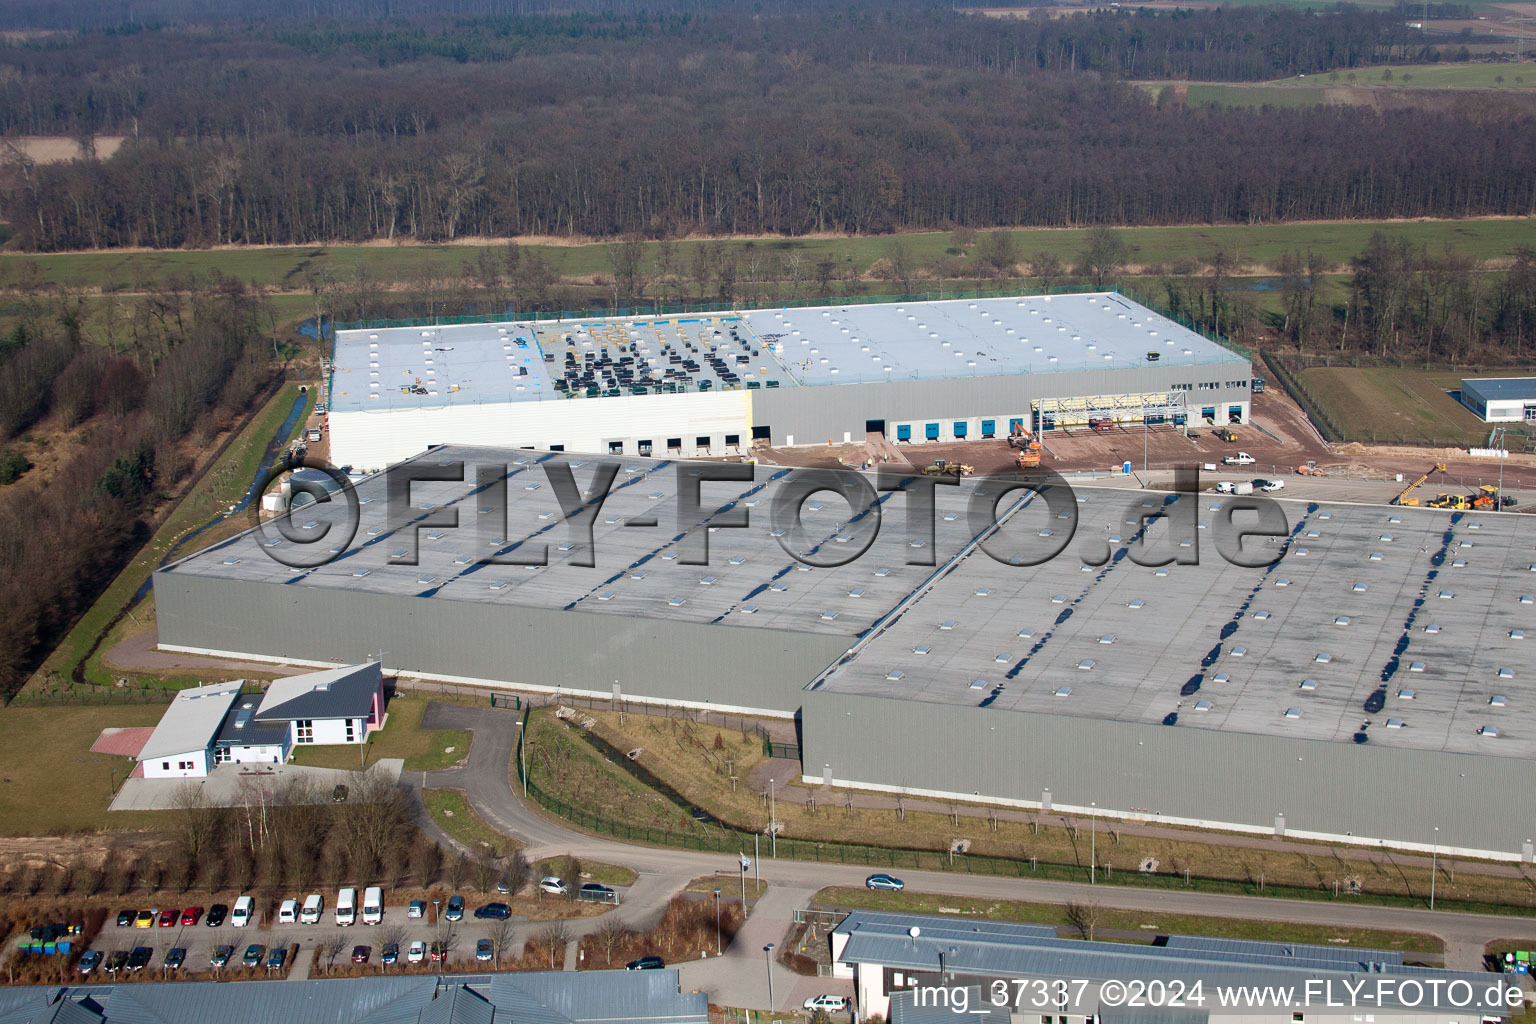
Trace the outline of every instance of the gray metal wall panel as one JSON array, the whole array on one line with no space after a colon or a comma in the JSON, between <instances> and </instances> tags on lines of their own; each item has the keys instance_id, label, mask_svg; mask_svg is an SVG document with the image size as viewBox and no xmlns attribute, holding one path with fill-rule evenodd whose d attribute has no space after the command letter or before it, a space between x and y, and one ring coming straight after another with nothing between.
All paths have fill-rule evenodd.
<instances>
[{"instance_id":1,"label":"gray metal wall panel","mask_svg":"<svg viewBox=\"0 0 1536 1024\"><path fill-rule=\"evenodd\" d=\"M817 776L828 763L837 782L987 796L1036 804L1049 788L1053 806L1089 806L1269 829L1283 812L1288 831L1386 839L1395 842L1516 854L1531 833L1528 820L1513 812L1511 797L1536 785L1536 761L1231 733L808 691L801 716L805 773Z\"/></svg>"},{"instance_id":2,"label":"gray metal wall panel","mask_svg":"<svg viewBox=\"0 0 1536 1024\"><path fill-rule=\"evenodd\" d=\"M793 435L797 444L816 443L829 439L840 442L845 432L861 440L866 420L906 421L960 419L979 415L1027 412L1033 399L1164 391L1175 383L1248 380L1251 370L1246 360L1226 363L991 376L767 389L753 392L752 413L755 426L771 426L773 444L784 444L787 436ZM1190 391L1186 400L1197 418L1201 405L1249 402L1249 390L1223 388L1212 391Z\"/></svg>"},{"instance_id":3,"label":"gray metal wall panel","mask_svg":"<svg viewBox=\"0 0 1536 1024\"><path fill-rule=\"evenodd\" d=\"M793 712L800 706L802 686L849 647L847 637L547 610L375 593L349 592L160 572L154 578L160 643L313 661L352 663L386 652L385 664L392 670L610 693L616 680L628 696Z\"/></svg>"}]
</instances>

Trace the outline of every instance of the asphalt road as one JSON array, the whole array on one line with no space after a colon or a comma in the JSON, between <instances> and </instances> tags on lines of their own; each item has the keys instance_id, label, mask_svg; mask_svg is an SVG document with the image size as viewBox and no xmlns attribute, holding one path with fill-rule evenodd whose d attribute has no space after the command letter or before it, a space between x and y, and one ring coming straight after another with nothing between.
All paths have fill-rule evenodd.
<instances>
[{"instance_id":1,"label":"asphalt road","mask_svg":"<svg viewBox=\"0 0 1536 1024\"><path fill-rule=\"evenodd\" d=\"M1106 907L1145 912L1153 925L1159 914L1189 914L1428 933L1440 937L1446 944L1446 967L1467 970L1481 970L1483 945L1496 938L1536 941L1536 918L1445 912L1421 909L1275 899L1190 892L1155 891L1126 887L916 871L902 873L910 889L961 896L1058 903L1093 900ZM563 853L630 866L642 874L630 896L658 909L692 877L721 872L732 874L739 869L734 856L631 845L574 831L520 801L509 772L517 741L517 716L514 712L433 703L422 720L425 729L454 728L475 732L468 763L457 769L405 777L405 782L463 790L480 815L492 826L527 843L530 859ZM857 866L764 859L754 867L769 884L812 890L829 885L861 885L868 872ZM659 889L676 886L664 895Z\"/></svg>"}]
</instances>

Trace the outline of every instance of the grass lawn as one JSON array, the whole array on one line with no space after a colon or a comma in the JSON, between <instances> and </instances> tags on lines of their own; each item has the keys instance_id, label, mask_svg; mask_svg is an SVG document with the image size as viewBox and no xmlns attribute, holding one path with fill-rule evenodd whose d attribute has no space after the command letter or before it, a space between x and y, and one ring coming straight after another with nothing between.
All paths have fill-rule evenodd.
<instances>
[{"instance_id":1,"label":"grass lawn","mask_svg":"<svg viewBox=\"0 0 1536 1024\"><path fill-rule=\"evenodd\" d=\"M64 707L11 707L0 709L0 834L8 836L32 836L112 829L134 829L163 825L163 819L153 812L125 812L107 816L114 779L119 786L135 764L128 758L90 752L90 747L103 728L153 726L164 713L163 705L144 706Z\"/></svg>"},{"instance_id":2,"label":"grass lawn","mask_svg":"<svg viewBox=\"0 0 1536 1024\"><path fill-rule=\"evenodd\" d=\"M767 801L738 782L733 792L729 774L742 778L761 755L761 747L743 734L661 717L627 714L623 731L612 712L581 711L598 721L591 731L616 751L644 750L633 763L620 752L609 758L582 735L583 730L555 719L549 708L531 714L528 741L534 781L548 793L587 812L637 827L708 837L715 827L697 822L687 810L695 805L736 829L761 832L768 823ZM883 847L869 862L871 869L912 867L913 854L883 851L929 851L925 866L942 867L941 857L955 837L969 838L973 855L1007 859L1022 875L1038 869L1039 877L1087 879L1090 845L1082 822L1057 814L988 821L986 808L955 803L938 810L899 808L886 796L875 806L850 804L841 792L814 808L805 803L805 790L792 781L778 787L777 816L782 825L779 856L790 856L785 840ZM1279 886L1319 894L1347 877L1360 878L1364 893L1387 900L1427 904L1429 868L1399 863L1391 850L1334 852L1328 845L1295 841L1282 851L1205 842L1197 830L1180 830L1185 839L1121 832L1114 822L1099 821L1097 829L1098 878L1116 884L1143 885L1137 866L1150 859L1164 876L1189 872L1198 887L1216 891L1272 891ZM1524 882L1462 869L1453 873L1442 857L1438 898L1529 908L1534 904ZM647 772L658 784L643 783L636 770ZM672 789L681 799L668 798L663 787ZM714 734L721 734L721 749L715 750ZM809 845L802 856L820 856Z\"/></svg>"},{"instance_id":3,"label":"grass lawn","mask_svg":"<svg viewBox=\"0 0 1536 1024\"><path fill-rule=\"evenodd\" d=\"M1298 376L1300 383L1349 440L1374 441L1429 445L1474 444L1486 442L1489 427L1444 392L1460 386L1461 373L1385 367L1315 367L1303 370Z\"/></svg>"},{"instance_id":4,"label":"grass lawn","mask_svg":"<svg viewBox=\"0 0 1536 1024\"><path fill-rule=\"evenodd\" d=\"M500 833L487 824L469 804L461 791L430 789L422 791L423 801L434 822L447 834L471 850L489 852L496 856L505 856L522 845L516 840Z\"/></svg>"},{"instance_id":5,"label":"grass lawn","mask_svg":"<svg viewBox=\"0 0 1536 1024\"><path fill-rule=\"evenodd\" d=\"M730 873L696 878L688 884L684 891L711 894L715 888L721 889L721 898L725 899L734 895L739 898L743 889L743 879L739 873ZM748 897L759 897L769 888L768 884L755 879L749 869L745 881L745 892Z\"/></svg>"},{"instance_id":6,"label":"grass lawn","mask_svg":"<svg viewBox=\"0 0 1536 1024\"><path fill-rule=\"evenodd\" d=\"M280 291L274 298L284 318L307 315L313 303L303 279L311 269L325 264L343 281L359 266L380 282L409 283L428 267L456 271L486 247L499 252L504 245L402 245L386 246L342 246L151 252L102 252L51 254L0 254L0 286L17 277L23 260L35 262L48 282L138 290L171 274L217 270ZM1315 249L1340 262L1358 253L1373 230L1404 232L1418 242L1435 245L1451 243L1479 260L1503 256L1530 239L1531 219L1491 219L1400 222L1361 221L1260 225L1141 227L1122 229L1133 251L1132 264L1165 263L1181 256L1206 256L1219 245L1241 253L1246 261L1268 266L1285 249ZM744 258L749 247L768 256L772 265L793 250L804 255L808 269L798 293L803 298L815 292L814 265L823 259L864 272L898 240L921 262L944 253L951 245L948 232L924 232L891 237L734 239L725 243ZM569 283L588 282L593 275L610 273L607 242L527 247L545 253L558 274ZM1087 229L1020 229L1011 232L1023 256L1047 249L1071 263L1084 246ZM1288 85L1200 83L1191 90L1256 89L1255 96L1297 88ZM675 242L679 266L687 266L698 240ZM1403 69L1424 74L1463 68ZM936 287L932 281L922 281L920 291ZM646 245L653 263L657 245ZM1321 82L1299 88L1321 89ZM1273 102L1294 102L1278 96Z\"/></svg>"},{"instance_id":7,"label":"grass lawn","mask_svg":"<svg viewBox=\"0 0 1536 1024\"><path fill-rule=\"evenodd\" d=\"M1334 945L1413 952L1441 953L1445 947L1438 937L1425 934L1204 916L1117 910L1102 907L1095 927L1105 930L1136 931L1152 934L1185 934L1227 938ZM851 887L827 887L818 892L811 903L816 907L932 914L954 914L998 920L1066 926L1077 937L1064 905L1000 900L982 900L909 891L877 892Z\"/></svg>"},{"instance_id":8,"label":"grass lawn","mask_svg":"<svg viewBox=\"0 0 1536 1024\"><path fill-rule=\"evenodd\" d=\"M627 867L583 859L579 862L581 883L592 882L612 886L629 886L635 882L638 873ZM573 874L569 856L556 856L538 861L534 866L534 875L538 878L552 875L560 877L570 884Z\"/></svg>"},{"instance_id":9,"label":"grass lawn","mask_svg":"<svg viewBox=\"0 0 1536 1024\"><path fill-rule=\"evenodd\" d=\"M382 758L403 758L405 771L432 771L449 767L468 756L471 739L469 733L458 730L423 730L420 723L429 700L421 697L397 696L388 702L385 726L371 737L367 745L367 764L372 765ZM362 757L354 745L295 747L293 759L294 764L359 771Z\"/></svg>"},{"instance_id":10,"label":"grass lawn","mask_svg":"<svg viewBox=\"0 0 1536 1024\"><path fill-rule=\"evenodd\" d=\"M244 496L269 443L299 395L297 382L285 384L254 417L151 538L83 616L34 675L28 686L59 685L72 678L75 667L89 655L113 619L129 606L138 589L174 544L190 531L207 522ZM92 658L85 671L88 678L99 685L110 685L114 675ZM196 682L196 674L181 677L141 677L141 681L177 687ZM226 529L233 531L244 528L244 517L237 517ZM315 399L316 390L309 390L305 415ZM295 431L305 423L302 415L296 422Z\"/></svg>"}]
</instances>

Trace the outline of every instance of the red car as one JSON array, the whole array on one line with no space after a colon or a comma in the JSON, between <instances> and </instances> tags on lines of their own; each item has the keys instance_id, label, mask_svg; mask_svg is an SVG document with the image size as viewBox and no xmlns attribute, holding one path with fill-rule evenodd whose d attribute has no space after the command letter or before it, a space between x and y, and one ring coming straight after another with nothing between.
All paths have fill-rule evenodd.
<instances>
[{"instance_id":1,"label":"red car","mask_svg":"<svg viewBox=\"0 0 1536 1024\"><path fill-rule=\"evenodd\" d=\"M181 911L177 909L166 909L161 912L158 923L160 927L171 927L177 924L181 914Z\"/></svg>"},{"instance_id":2,"label":"red car","mask_svg":"<svg viewBox=\"0 0 1536 1024\"><path fill-rule=\"evenodd\" d=\"M204 912L202 907L188 907L182 913L180 920L181 925L196 925Z\"/></svg>"},{"instance_id":3,"label":"red car","mask_svg":"<svg viewBox=\"0 0 1536 1024\"><path fill-rule=\"evenodd\" d=\"M367 945L356 945L352 952L352 961L355 963L367 963L371 953L371 948Z\"/></svg>"}]
</instances>

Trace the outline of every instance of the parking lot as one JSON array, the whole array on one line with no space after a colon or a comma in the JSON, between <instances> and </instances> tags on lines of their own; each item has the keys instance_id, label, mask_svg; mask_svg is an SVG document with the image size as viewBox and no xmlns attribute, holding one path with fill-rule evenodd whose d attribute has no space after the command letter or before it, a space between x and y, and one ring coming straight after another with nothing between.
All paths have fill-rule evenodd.
<instances>
[{"instance_id":1,"label":"parking lot","mask_svg":"<svg viewBox=\"0 0 1536 1024\"><path fill-rule=\"evenodd\" d=\"M261 914L249 925L237 928L227 919L217 927L207 927L205 915L194 925L159 926L158 922L150 928L116 925L117 911L110 913L95 941L86 948L101 951L105 963L116 950L126 953L139 946L152 947L154 954L144 971L158 978L166 974L214 976L231 979L277 976L308 977L313 950L330 940L340 939L341 947L334 960L336 968L351 967L354 946L369 946L368 968L382 972L392 970L381 963L382 946L391 941L399 945L399 969L406 968L408 946L415 941L448 943L448 963L474 962L477 942L503 929L501 920L474 918L473 910L486 901L468 897L462 920L447 921L446 905L440 907L441 921L429 901L421 918L409 918L407 905L387 905L380 924L364 925L360 914L352 927L335 923L334 894L327 894L325 910L318 924L280 923ZM526 914L511 914L502 961L518 959L525 939L547 925L548 920L531 920ZM297 956L291 956L280 972L267 970L267 950L301 944ZM164 961L169 950L178 947L186 949L185 965L177 972L167 972ZM242 966L242 956L252 943L263 947L261 966L251 969ZM226 968L213 968L210 961L217 946L234 946ZM575 915L592 904L567 903L562 897L544 896Z\"/></svg>"}]
</instances>

